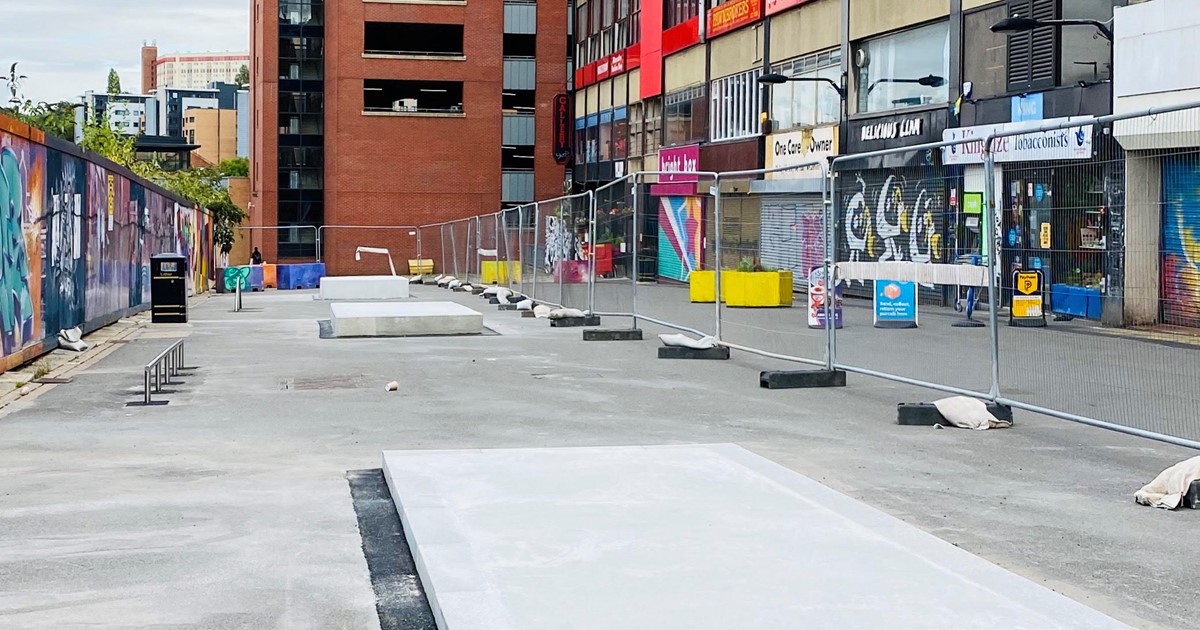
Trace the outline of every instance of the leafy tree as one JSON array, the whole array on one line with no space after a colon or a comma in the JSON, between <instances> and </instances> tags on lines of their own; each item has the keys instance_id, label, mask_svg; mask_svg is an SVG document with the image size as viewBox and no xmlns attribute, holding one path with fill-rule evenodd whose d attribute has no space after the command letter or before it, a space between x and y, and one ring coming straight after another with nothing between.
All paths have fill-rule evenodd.
<instances>
[{"instance_id":1,"label":"leafy tree","mask_svg":"<svg viewBox=\"0 0 1200 630\"><path fill-rule=\"evenodd\" d=\"M249 177L249 163L248 158L240 157L225 160L217 165L217 169L224 177Z\"/></svg>"},{"instance_id":2,"label":"leafy tree","mask_svg":"<svg viewBox=\"0 0 1200 630\"><path fill-rule=\"evenodd\" d=\"M250 80L248 65L243 64L240 68L234 80L235 84L243 88L249 86Z\"/></svg>"},{"instance_id":3,"label":"leafy tree","mask_svg":"<svg viewBox=\"0 0 1200 630\"><path fill-rule=\"evenodd\" d=\"M119 76L115 69L110 69L107 82L107 93L110 95L118 95L122 93L122 90Z\"/></svg>"}]
</instances>

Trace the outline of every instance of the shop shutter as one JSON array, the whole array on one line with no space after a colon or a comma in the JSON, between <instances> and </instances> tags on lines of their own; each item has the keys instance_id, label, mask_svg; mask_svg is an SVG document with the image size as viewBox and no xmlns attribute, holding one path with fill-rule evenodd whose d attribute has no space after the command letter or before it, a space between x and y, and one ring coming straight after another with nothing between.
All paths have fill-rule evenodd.
<instances>
[{"instance_id":1,"label":"shop shutter","mask_svg":"<svg viewBox=\"0 0 1200 630\"><path fill-rule=\"evenodd\" d=\"M1195 155L1164 157L1163 168L1163 197L1161 264L1161 298L1163 323L1182 326L1200 327L1200 159Z\"/></svg>"},{"instance_id":2,"label":"shop shutter","mask_svg":"<svg viewBox=\"0 0 1200 630\"><path fill-rule=\"evenodd\" d=\"M1022 92L1034 89L1053 88L1057 83L1059 60L1059 30L1054 27L1042 27L1029 32L1010 34L1007 39L1008 91L1013 92ZM1008 16L1029 17L1040 20L1058 19L1058 0L1008 0Z\"/></svg>"},{"instance_id":3,"label":"shop shutter","mask_svg":"<svg viewBox=\"0 0 1200 630\"><path fill-rule=\"evenodd\" d=\"M796 291L807 290L807 278L811 269L824 264L824 242L823 203L820 195L800 195L785 197L762 197L761 204L760 246L762 264L780 270L791 270L793 274L793 284Z\"/></svg>"}]
</instances>

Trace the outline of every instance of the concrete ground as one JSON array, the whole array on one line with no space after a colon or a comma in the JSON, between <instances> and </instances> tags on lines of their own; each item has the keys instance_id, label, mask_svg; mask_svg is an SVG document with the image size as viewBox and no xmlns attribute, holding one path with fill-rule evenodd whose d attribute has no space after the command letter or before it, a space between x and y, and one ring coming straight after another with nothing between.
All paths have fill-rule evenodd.
<instances>
[{"instance_id":1,"label":"concrete ground","mask_svg":"<svg viewBox=\"0 0 1200 630\"><path fill-rule=\"evenodd\" d=\"M1191 543L1200 514L1136 507L1131 494L1165 467L1194 452L1022 412L1012 430L977 432L896 426L895 403L932 398L929 392L854 375L844 390L767 390L758 388L758 371L782 364L739 352L728 362L656 361L652 326L645 342L583 343L579 329L560 328L489 307L477 298L414 286L418 298L451 299L481 309L494 337L320 340L316 320L328 318L328 305L301 291L246 295L247 312L231 313L232 296L215 296L197 305L189 325L153 326L96 364L76 370L69 385L46 386L6 407L0 429L0 628L377 628L375 600L362 552L345 471L378 467L382 450L664 444L733 442L1136 627L1194 627L1190 609L1200 586L1200 549ZM185 337L191 370L167 395L169 406L124 407L139 398L141 365L179 337ZM393 378L404 384L398 394L383 391ZM905 363L903 346L887 360ZM908 362L927 363L918 352Z\"/></svg>"}]
</instances>

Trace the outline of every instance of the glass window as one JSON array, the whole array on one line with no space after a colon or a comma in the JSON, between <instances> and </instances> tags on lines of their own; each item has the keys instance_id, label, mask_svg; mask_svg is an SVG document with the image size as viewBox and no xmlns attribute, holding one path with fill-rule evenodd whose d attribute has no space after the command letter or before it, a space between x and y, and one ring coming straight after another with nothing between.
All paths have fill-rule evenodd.
<instances>
[{"instance_id":1,"label":"glass window","mask_svg":"<svg viewBox=\"0 0 1200 630\"><path fill-rule=\"evenodd\" d=\"M697 86L675 92L666 96L664 110L666 122L663 144L669 146L690 144L703 141L706 135L706 126L708 121L706 91L704 86Z\"/></svg>"},{"instance_id":2,"label":"glass window","mask_svg":"<svg viewBox=\"0 0 1200 630\"><path fill-rule=\"evenodd\" d=\"M574 145L575 163L582 164L586 162L586 129L583 118L576 120Z\"/></svg>"},{"instance_id":3,"label":"glass window","mask_svg":"<svg viewBox=\"0 0 1200 630\"><path fill-rule=\"evenodd\" d=\"M601 118L601 122L599 126L599 139L598 144L600 161L608 161L612 159L612 146L613 126L611 118L611 112L605 112Z\"/></svg>"},{"instance_id":4,"label":"glass window","mask_svg":"<svg viewBox=\"0 0 1200 630\"><path fill-rule=\"evenodd\" d=\"M840 98L833 86L821 82L805 81L793 81L771 86L771 114L776 131L801 126L817 126L837 123L840 119ZM836 84L840 83L841 50L832 49L781 63L772 67L772 71L789 76L830 79Z\"/></svg>"},{"instance_id":5,"label":"glass window","mask_svg":"<svg viewBox=\"0 0 1200 630\"><path fill-rule=\"evenodd\" d=\"M949 31L947 21L867 41L858 45L857 92L858 112L875 112L907 107L947 102L949 98Z\"/></svg>"},{"instance_id":6,"label":"glass window","mask_svg":"<svg viewBox=\"0 0 1200 630\"><path fill-rule=\"evenodd\" d=\"M760 134L759 115L761 108L761 89L757 80L762 73L760 68L713 81L711 87L710 128L712 141L718 141L752 137Z\"/></svg>"},{"instance_id":7,"label":"glass window","mask_svg":"<svg viewBox=\"0 0 1200 630\"><path fill-rule=\"evenodd\" d=\"M1079 82L1094 83L1111 79L1112 43L1098 35L1095 28L1090 26L1068 26L1060 29L1061 52L1060 69L1061 77L1058 85L1072 85ZM1062 19L1089 19L1108 23L1113 17L1113 5L1126 4L1118 0L1076 0L1062 3Z\"/></svg>"},{"instance_id":8,"label":"glass window","mask_svg":"<svg viewBox=\"0 0 1200 630\"><path fill-rule=\"evenodd\" d=\"M612 131L613 137L612 159L617 160L623 160L628 157L627 145L630 128L626 110L623 109L616 112Z\"/></svg>"}]
</instances>

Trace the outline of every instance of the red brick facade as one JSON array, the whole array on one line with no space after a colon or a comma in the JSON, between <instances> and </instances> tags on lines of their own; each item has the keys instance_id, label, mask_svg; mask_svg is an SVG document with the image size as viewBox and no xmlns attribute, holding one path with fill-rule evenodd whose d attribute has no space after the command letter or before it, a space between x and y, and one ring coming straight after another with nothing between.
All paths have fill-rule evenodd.
<instances>
[{"instance_id":1,"label":"red brick facade","mask_svg":"<svg viewBox=\"0 0 1200 630\"><path fill-rule=\"evenodd\" d=\"M429 5L346 0L325 1L325 214L322 234L324 257L331 274L386 273L387 262L378 256L354 261L354 249L360 245L391 248L398 270L407 268L406 260L416 256L416 238L406 230L367 230L332 227L355 225L421 225L492 212L501 208L501 117L504 9L501 0L471 1L463 5ZM535 189L537 199L561 195L564 169L552 160L552 96L566 90L566 2L539 2L538 6ZM253 99L255 114L253 157L256 219L263 225L273 224L277 184L276 165L278 30L272 20L255 25L252 48L255 62ZM465 61L363 58L364 21L463 23ZM363 79L462 80L464 117L368 115L363 114ZM424 257L441 261L437 229L425 233ZM256 0L256 16L278 16L277 0ZM259 239L264 256L274 261L274 239L265 235Z\"/></svg>"}]
</instances>

